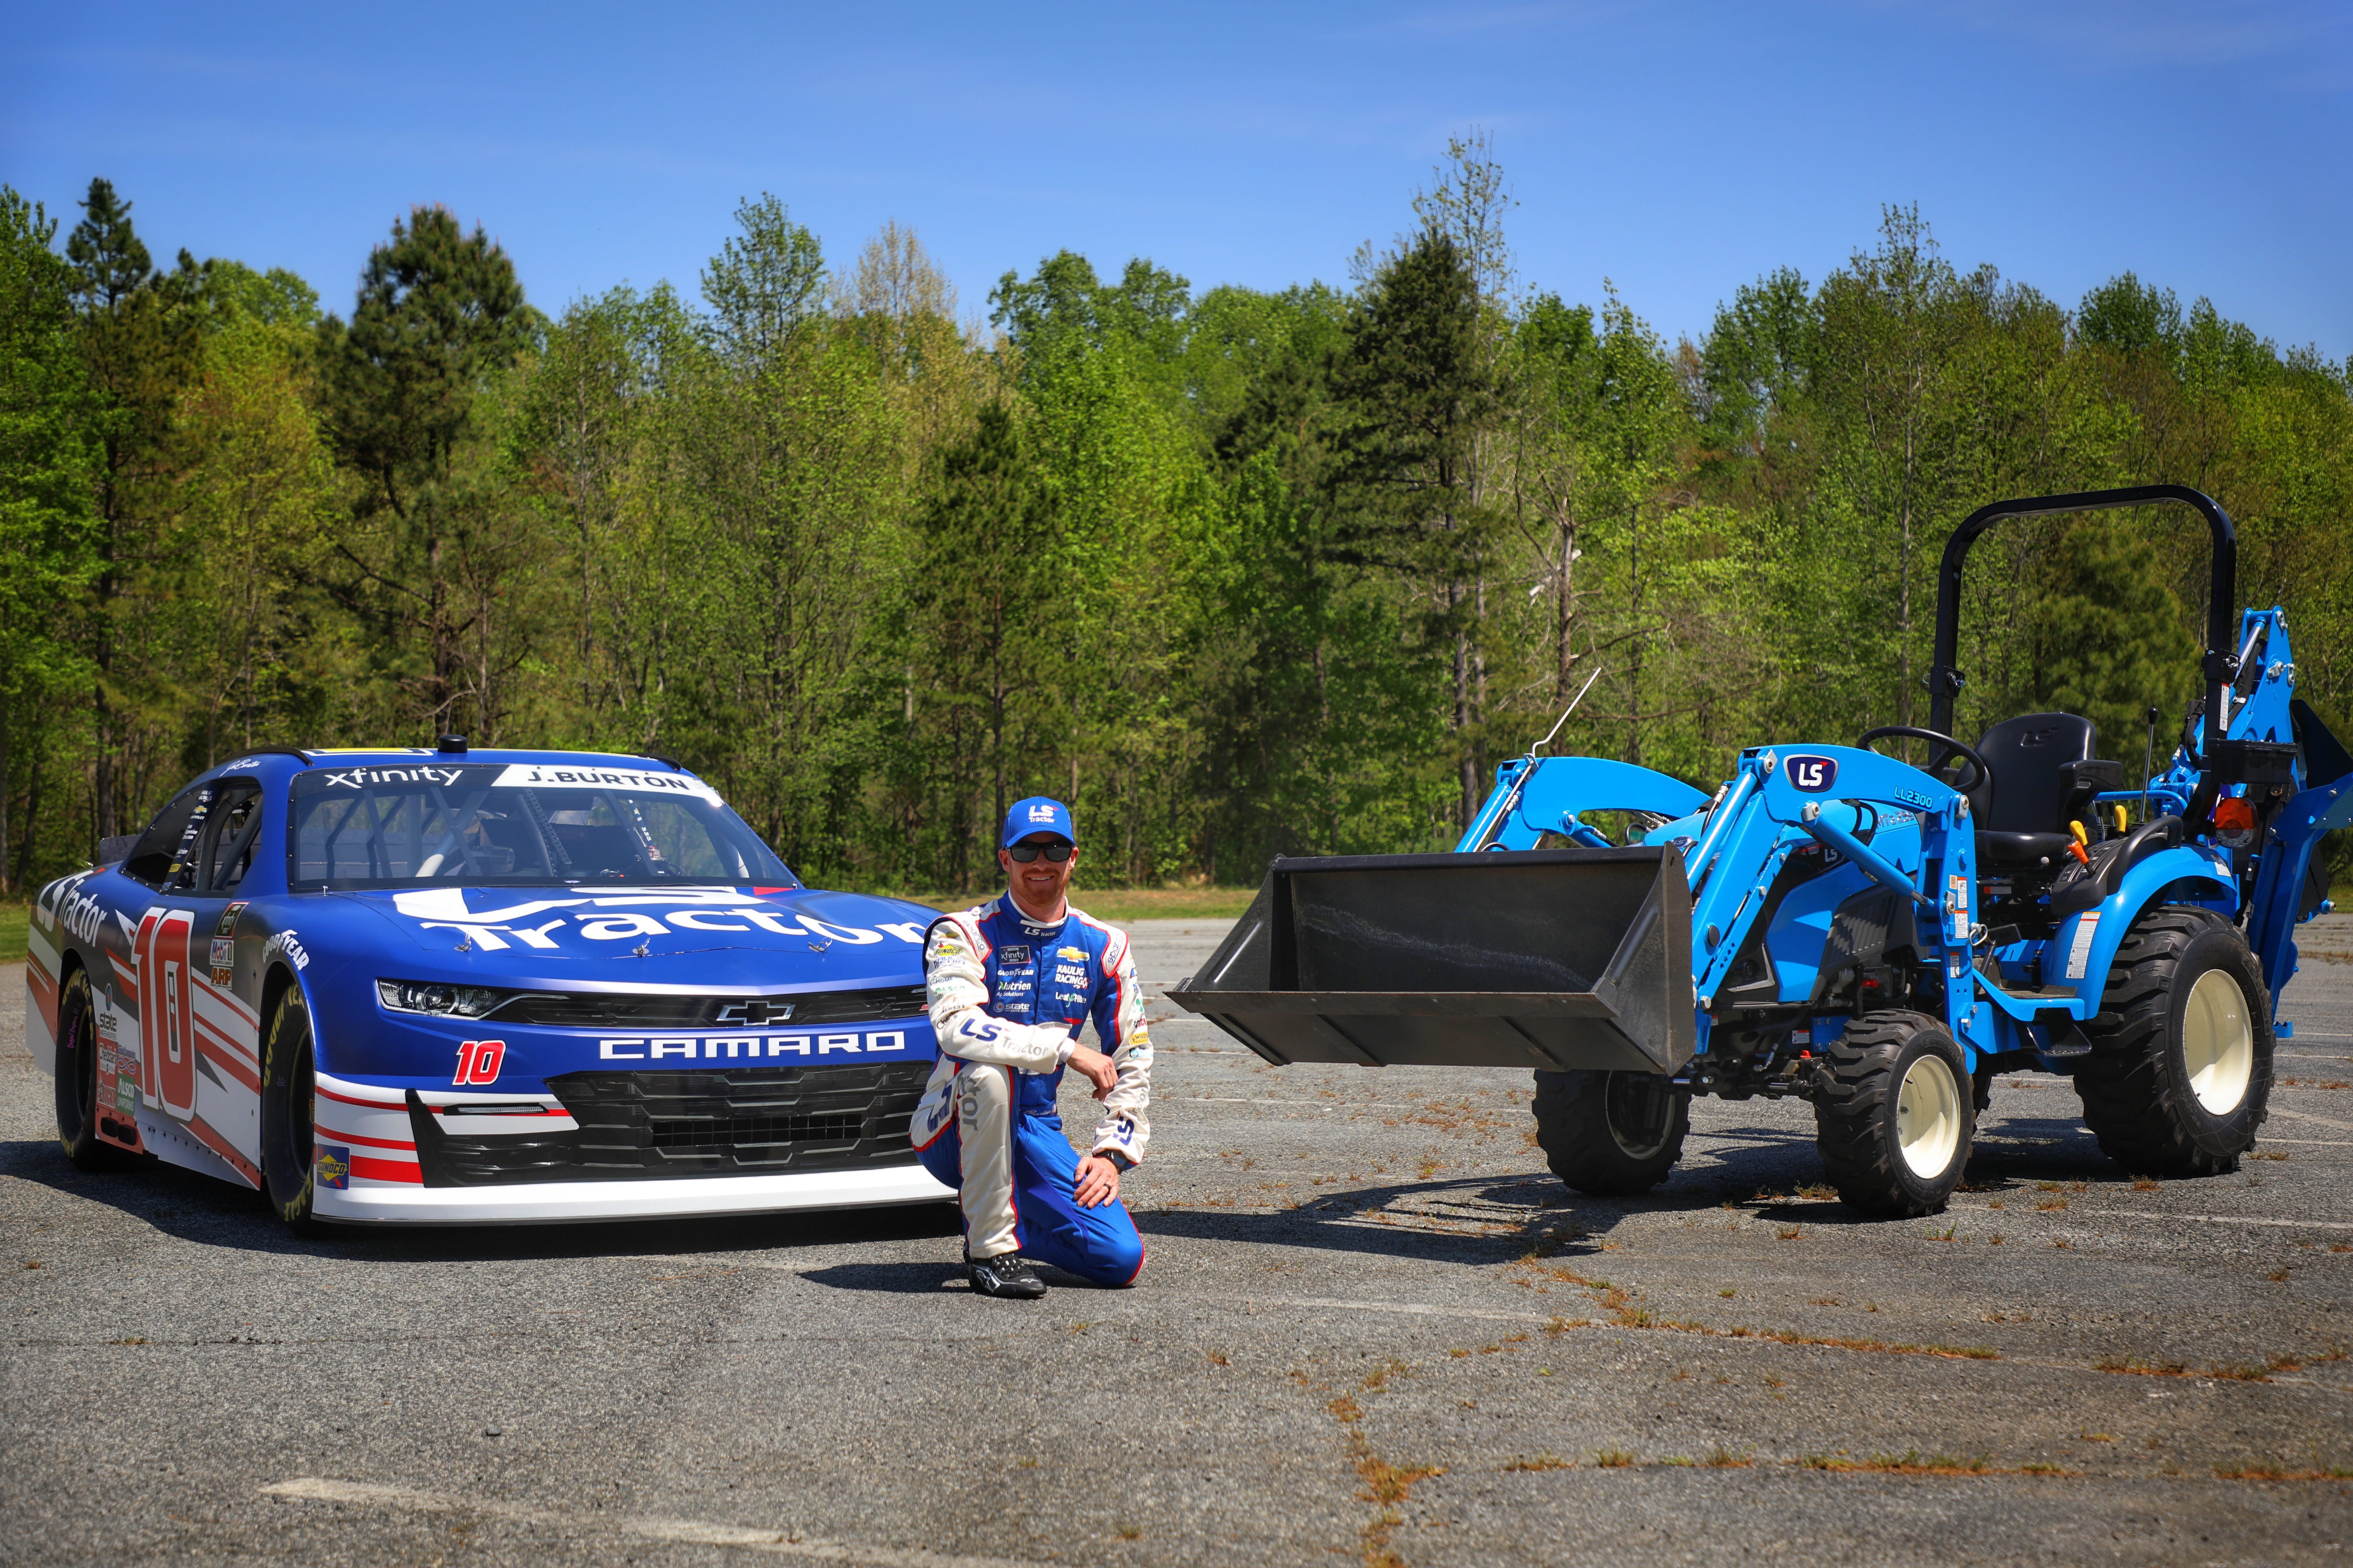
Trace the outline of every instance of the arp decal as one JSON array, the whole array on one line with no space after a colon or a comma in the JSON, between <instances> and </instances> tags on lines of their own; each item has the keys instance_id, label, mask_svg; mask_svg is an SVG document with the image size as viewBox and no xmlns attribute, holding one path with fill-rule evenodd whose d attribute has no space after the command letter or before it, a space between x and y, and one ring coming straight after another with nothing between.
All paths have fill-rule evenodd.
<instances>
[{"instance_id":1,"label":"arp decal","mask_svg":"<svg viewBox=\"0 0 2353 1568\"><path fill-rule=\"evenodd\" d=\"M494 1084L500 1076L506 1047L502 1040L465 1041L460 1047L458 1068L452 1082L460 1086Z\"/></svg>"},{"instance_id":2,"label":"arp decal","mask_svg":"<svg viewBox=\"0 0 2353 1568\"><path fill-rule=\"evenodd\" d=\"M1785 762L1786 775L1792 788L1802 793L1814 794L1827 793L1834 786L1838 772L1837 760L1829 757L1809 754L1792 754Z\"/></svg>"}]
</instances>

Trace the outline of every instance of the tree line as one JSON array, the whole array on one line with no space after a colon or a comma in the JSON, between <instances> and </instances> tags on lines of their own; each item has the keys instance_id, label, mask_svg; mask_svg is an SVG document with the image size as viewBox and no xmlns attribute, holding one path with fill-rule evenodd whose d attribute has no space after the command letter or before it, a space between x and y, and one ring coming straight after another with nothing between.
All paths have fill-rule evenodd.
<instances>
[{"instance_id":1,"label":"tree line","mask_svg":"<svg viewBox=\"0 0 2353 1568\"><path fill-rule=\"evenodd\" d=\"M1507 240L1513 198L1483 138L1454 142L1392 242L1350 258L1345 285L1202 289L1141 258L1110 278L1069 250L1002 279L971 319L913 233L895 223L842 258L771 196L745 202L691 296L668 283L536 309L501 247L438 206L416 207L372 251L341 314L301 278L220 258L158 266L121 194L94 179L72 228L0 187L0 885L26 886L134 828L193 772L259 745L429 744L431 736L662 755L702 772L805 877L866 887L969 888L993 875L991 826L1015 797L1050 792L1079 810L1098 880L1252 882L1274 853L1399 851L1451 843L1493 775L1577 703L1552 748L1640 761L1713 788L1739 746L1923 721L1937 552L1968 510L2001 497L2171 480L2214 494L2240 523L2242 599L2288 606L2302 694L2333 723L2353 715L2353 371L2124 273L2069 308L1989 268L1957 268L1908 207L1823 279L1780 269L1737 288L1699 342L1667 342L1612 290L1577 303L1521 279ZM1971 558L1959 731L2039 707L2084 712L2137 773L2151 705L2171 731L2195 689L2207 551L2195 520L2153 510L2005 524Z\"/></svg>"}]
</instances>

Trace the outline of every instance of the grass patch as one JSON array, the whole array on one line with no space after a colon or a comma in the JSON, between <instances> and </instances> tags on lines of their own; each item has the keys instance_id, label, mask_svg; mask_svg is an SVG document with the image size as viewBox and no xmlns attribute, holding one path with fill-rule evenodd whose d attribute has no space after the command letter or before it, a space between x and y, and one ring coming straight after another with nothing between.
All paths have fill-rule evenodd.
<instances>
[{"instance_id":1,"label":"grass patch","mask_svg":"<svg viewBox=\"0 0 2353 1568\"><path fill-rule=\"evenodd\" d=\"M12 901L0 901L0 963L23 962L26 958L29 905Z\"/></svg>"},{"instance_id":2,"label":"grass patch","mask_svg":"<svg viewBox=\"0 0 2353 1568\"><path fill-rule=\"evenodd\" d=\"M1636 1457L1630 1450L1612 1447L1595 1450L1594 1462L1598 1468L1630 1468L1635 1464Z\"/></svg>"},{"instance_id":3,"label":"grass patch","mask_svg":"<svg viewBox=\"0 0 2353 1568\"><path fill-rule=\"evenodd\" d=\"M1900 1455L1883 1453L1863 1459L1816 1454L1804 1456L1792 1463L1801 1468L1831 1472L1936 1476L1986 1476L2007 1475L2068 1476L2077 1473L2055 1465L2039 1463L2004 1470L1991 1466L1988 1456L1959 1457L1939 1453L1924 1456L1915 1448Z\"/></svg>"},{"instance_id":4,"label":"grass patch","mask_svg":"<svg viewBox=\"0 0 2353 1568\"><path fill-rule=\"evenodd\" d=\"M1736 1453L1720 1445L1712 1449L1702 1462L1708 1468L1750 1468L1753 1463L1753 1456L1748 1453Z\"/></svg>"}]
</instances>

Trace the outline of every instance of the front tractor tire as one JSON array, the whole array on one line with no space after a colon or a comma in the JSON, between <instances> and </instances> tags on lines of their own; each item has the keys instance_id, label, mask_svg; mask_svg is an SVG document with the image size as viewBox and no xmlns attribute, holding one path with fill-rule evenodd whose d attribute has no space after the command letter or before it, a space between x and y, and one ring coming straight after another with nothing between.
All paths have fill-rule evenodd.
<instances>
[{"instance_id":1,"label":"front tractor tire","mask_svg":"<svg viewBox=\"0 0 2353 1568\"><path fill-rule=\"evenodd\" d=\"M1679 1159L1689 1127L1689 1095L1662 1075L1598 1070L1539 1071L1533 1104L1538 1140L1552 1170L1571 1188L1592 1196L1620 1197L1643 1194L1664 1180Z\"/></svg>"},{"instance_id":2,"label":"front tractor tire","mask_svg":"<svg viewBox=\"0 0 2353 1568\"><path fill-rule=\"evenodd\" d=\"M290 1229L299 1236L316 1236L322 1227L315 1216L314 1050L311 1021L301 992L289 984L271 1009L263 1044L263 1093L261 1110L262 1173L265 1194Z\"/></svg>"},{"instance_id":3,"label":"front tractor tire","mask_svg":"<svg viewBox=\"0 0 2353 1568\"><path fill-rule=\"evenodd\" d=\"M1920 1013L1889 1010L1861 1015L1830 1047L1815 1100L1819 1149L1831 1184L1848 1205L1873 1217L1915 1218L1940 1211L1963 1176L1974 1135L1975 1100L1962 1051L1944 1025Z\"/></svg>"},{"instance_id":4,"label":"front tractor tire","mask_svg":"<svg viewBox=\"0 0 2353 1568\"><path fill-rule=\"evenodd\" d=\"M2087 1124L2106 1153L2133 1174L2205 1177L2235 1170L2266 1117L2274 1048L2268 994L2258 962L2238 930L2223 918L2200 908L2175 905L2148 910L2132 924L2117 952L2096 1016L2084 1026L2094 1049L2077 1067L2074 1080Z\"/></svg>"}]
</instances>

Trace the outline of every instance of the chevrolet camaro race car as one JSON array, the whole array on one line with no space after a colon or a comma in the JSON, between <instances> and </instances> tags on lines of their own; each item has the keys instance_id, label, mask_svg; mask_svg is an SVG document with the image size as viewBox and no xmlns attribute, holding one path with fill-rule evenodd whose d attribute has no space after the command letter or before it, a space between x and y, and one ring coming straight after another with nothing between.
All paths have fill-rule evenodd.
<instances>
[{"instance_id":1,"label":"chevrolet camaro race car","mask_svg":"<svg viewBox=\"0 0 2353 1568\"><path fill-rule=\"evenodd\" d=\"M208 772L174 796L142 834L103 845L99 866L44 887L33 910L27 972L27 1040L54 1081L61 1142L77 1164L101 1169L140 1153L262 1190L289 1223L431 1224L640 1218L928 1202L953 1196L915 1162L907 1126L937 1052L926 1006L921 947L933 910L900 900L807 889L707 784L661 759L543 752L470 752L453 736L438 751L256 752Z\"/></svg>"}]
</instances>

